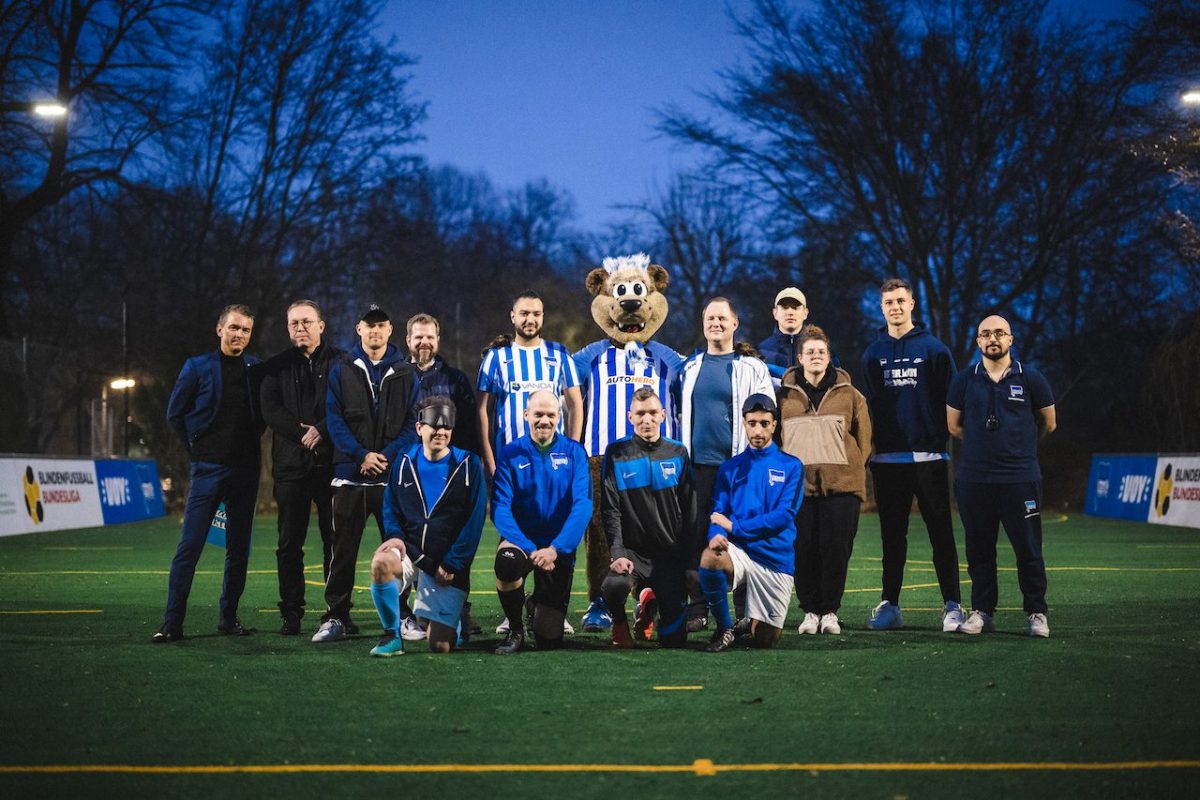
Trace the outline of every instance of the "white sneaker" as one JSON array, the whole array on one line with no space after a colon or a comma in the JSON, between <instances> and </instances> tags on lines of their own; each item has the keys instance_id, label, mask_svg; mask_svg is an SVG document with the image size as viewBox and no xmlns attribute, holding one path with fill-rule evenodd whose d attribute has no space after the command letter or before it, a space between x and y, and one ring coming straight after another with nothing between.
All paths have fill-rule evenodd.
<instances>
[{"instance_id":1,"label":"white sneaker","mask_svg":"<svg viewBox=\"0 0 1200 800\"><path fill-rule=\"evenodd\" d=\"M818 633L820 626L820 618L816 613L808 612L798 627L797 630L799 634L803 634L814 635Z\"/></svg>"},{"instance_id":2,"label":"white sneaker","mask_svg":"<svg viewBox=\"0 0 1200 800\"><path fill-rule=\"evenodd\" d=\"M947 601L944 608L943 617L943 632L955 632L965 621L963 611L961 605L953 601Z\"/></svg>"},{"instance_id":3,"label":"white sneaker","mask_svg":"<svg viewBox=\"0 0 1200 800\"><path fill-rule=\"evenodd\" d=\"M345 630L341 621L337 619L331 619L322 623L317 631L310 640L315 643L321 643L339 640L345 637Z\"/></svg>"},{"instance_id":4,"label":"white sneaker","mask_svg":"<svg viewBox=\"0 0 1200 800\"><path fill-rule=\"evenodd\" d=\"M563 629L564 635L574 635L576 632L573 626L569 622L568 620L564 619L563 625Z\"/></svg>"},{"instance_id":5,"label":"white sneaker","mask_svg":"<svg viewBox=\"0 0 1200 800\"><path fill-rule=\"evenodd\" d=\"M840 622L836 614L831 613L820 616L819 623L820 632L824 634L840 635L841 631Z\"/></svg>"},{"instance_id":6,"label":"white sneaker","mask_svg":"<svg viewBox=\"0 0 1200 800\"><path fill-rule=\"evenodd\" d=\"M995 628L992 615L979 611L973 610L965 622L958 626L958 632L973 635L977 634L994 632Z\"/></svg>"},{"instance_id":7,"label":"white sneaker","mask_svg":"<svg viewBox=\"0 0 1200 800\"><path fill-rule=\"evenodd\" d=\"M1036 613L1028 615L1029 625L1029 635L1034 637L1049 638L1050 632L1046 615L1041 613Z\"/></svg>"},{"instance_id":8,"label":"white sneaker","mask_svg":"<svg viewBox=\"0 0 1200 800\"><path fill-rule=\"evenodd\" d=\"M406 617L403 621L401 627L401 638L406 641L420 641L425 639L427 635L426 631L422 629L419 623L415 617Z\"/></svg>"},{"instance_id":9,"label":"white sneaker","mask_svg":"<svg viewBox=\"0 0 1200 800\"><path fill-rule=\"evenodd\" d=\"M510 627L507 617L502 620L502 622L496 627L495 631L497 634L504 635L508 634Z\"/></svg>"}]
</instances>

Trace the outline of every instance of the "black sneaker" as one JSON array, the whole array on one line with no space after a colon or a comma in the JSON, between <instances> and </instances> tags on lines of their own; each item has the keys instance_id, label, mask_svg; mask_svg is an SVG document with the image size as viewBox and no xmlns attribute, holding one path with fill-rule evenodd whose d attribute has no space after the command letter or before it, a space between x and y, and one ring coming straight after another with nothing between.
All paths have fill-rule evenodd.
<instances>
[{"instance_id":1,"label":"black sneaker","mask_svg":"<svg viewBox=\"0 0 1200 800\"><path fill-rule=\"evenodd\" d=\"M356 635L360 633L360 628L347 617L343 622L344 631L346 635Z\"/></svg>"},{"instance_id":2,"label":"black sneaker","mask_svg":"<svg viewBox=\"0 0 1200 800\"><path fill-rule=\"evenodd\" d=\"M689 633L695 633L707 629L708 625L708 620L707 616L696 616L687 618L686 628Z\"/></svg>"},{"instance_id":3,"label":"black sneaker","mask_svg":"<svg viewBox=\"0 0 1200 800\"><path fill-rule=\"evenodd\" d=\"M524 642L524 636L523 632L510 630L493 652L497 655L511 655L517 653L522 649Z\"/></svg>"},{"instance_id":4,"label":"black sneaker","mask_svg":"<svg viewBox=\"0 0 1200 800\"><path fill-rule=\"evenodd\" d=\"M732 629L734 634L738 640L748 638L752 635L753 625L753 620L746 615L737 621Z\"/></svg>"},{"instance_id":5,"label":"black sneaker","mask_svg":"<svg viewBox=\"0 0 1200 800\"><path fill-rule=\"evenodd\" d=\"M164 627L153 635L152 639L152 643L159 644L175 642L184 638L181 630Z\"/></svg>"},{"instance_id":6,"label":"black sneaker","mask_svg":"<svg viewBox=\"0 0 1200 800\"><path fill-rule=\"evenodd\" d=\"M714 633L705 649L706 652L715 653L721 652L730 648L734 643L736 639L733 628L718 628Z\"/></svg>"},{"instance_id":7,"label":"black sneaker","mask_svg":"<svg viewBox=\"0 0 1200 800\"><path fill-rule=\"evenodd\" d=\"M301 631L301 620L299 616L291 615L283 616L283 621L279 633L285 636L291 636L298 635Z\"/></svg>"},{"instance_id":8,"label":"black sneaker","mask_svg":"<svg viewBox=\"0 0 1200 800\"><path fill-rule=\"evenodd\" d=\"M256 629L245 627L237 617L230 620L225 620L218 624L217 629L220 633L231 636L248 636L254 633Z\"/></svg>"}]
</instances>

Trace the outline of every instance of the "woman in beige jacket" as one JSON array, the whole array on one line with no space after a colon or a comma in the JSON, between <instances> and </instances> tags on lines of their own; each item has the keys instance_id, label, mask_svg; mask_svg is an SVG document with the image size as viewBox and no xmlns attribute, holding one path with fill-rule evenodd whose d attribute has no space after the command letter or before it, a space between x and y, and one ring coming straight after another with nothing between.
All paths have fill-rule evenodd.
<instances>
[{"instance_id":1,"label":"woman in beige jacket","mask_svg":"<svg viewBox=\"0 0 1200 800\"><path fill-rule=\"evenodd\" d=\"M861 504L865 498L866 466L871 446L871 425L865 398L852 384L846 371L830 366L829 339L819 327L808 326L799 338L797 353L798 365L785 372L778 394L782 450L801 459L805 469L805 495L796 519L797 535L795 546L795 587L800 606L806 614L798 632L840 634L841 628L837 614L843 595Z\"/></svg>"}]
</instances>

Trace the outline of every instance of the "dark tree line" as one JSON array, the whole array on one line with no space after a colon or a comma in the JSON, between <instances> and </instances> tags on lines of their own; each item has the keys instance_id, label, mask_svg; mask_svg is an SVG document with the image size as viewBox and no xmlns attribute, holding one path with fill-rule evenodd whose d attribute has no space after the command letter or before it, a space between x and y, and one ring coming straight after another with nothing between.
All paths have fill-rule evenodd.
<instances>
[{"instance_id":1,"label":"dark tree line","mask_svg":"<svg viewBox=\"0 0 1200 800\"><path fill-rule=\"evenodd\" d=\"M420 309L443 320L443 353L469 372L478 365L479 347L507 328L510 297L533 286L547 299L549 332L574 347L596 338L582 276L605 255L645 250L673 273L665 341L685 352L698 344L700 307L714 293L732 297L742 314L742 338L754 342L770 332L770 299L782 285L800 285L846 366L853 367L878 323L876 287L885 276L901 275L915 284L922 320L966 362L976 320L997 309L1013 321L1020 357L1036 360L1054 378L1064 425L1049 454L1071 476L1092 449L1200 449L1197 292L1200 288L1196 198L1199 113L1172 102L1200 61L1200 16L1192 1L1158 0L1124 25L1102 26L1056 15L1042 0L848 0L800 6L764 1L738 23L747 50L701 117L665 110L661 130L707 153L706 165L625 208L627 222L601 234L577 229L571 196L542 180L508 190L448 165L429 165L413 155L425 109L414 88L420 61L372 35L381 0L268 0L219 5L201 0L32 1L6 4L0 12L0 101L57 97L71 112L57 121L0 111L0 381L0 451L69 451L84 438L83 407L127 359L141 385L133 397L138 434L171 472L184 458L162 423L166 396L185 356L211 347L216 313L225 302L246 302L258 309L253 351L266 356L286 345L282 309L295 296L313 296L329 310L330 339L346 344L364 302L383 304L398 322ZM122 352L122 307L128 311L127 348Z\"/></svg>"}]
</instances>

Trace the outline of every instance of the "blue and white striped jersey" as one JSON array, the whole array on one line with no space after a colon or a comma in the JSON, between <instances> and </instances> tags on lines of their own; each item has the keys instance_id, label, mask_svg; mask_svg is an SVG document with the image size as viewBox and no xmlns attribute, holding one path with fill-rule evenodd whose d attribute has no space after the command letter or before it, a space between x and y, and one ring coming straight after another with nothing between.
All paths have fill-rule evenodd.
<instances>
[{"instance_id":1,"label":"blue and white striped jersey","mask_svg":"<svg viewBox=\"0 0 1200 800\"><path fill-rule=\"evenodd\" d=\"M551 391L561 398L566 389L580 385L579 377L568 350L560 343L543 340L537 347L521 347L514 343L489 350L485 356L480 368L477 389L496 395L494 443L497 450L529 432L523 414L531 393L542 390ZM565 432L561 416L558 431Z\"/></svg>"},{"instance_id":2,"label":"blue and white striped jersey","mask_svg":"<svg viewBox=\"0 0 1200 800\"><path fill-rule=\"evenodd\" d=\"M678 438L678 421L677 408L672 389L683 358L670 348L653 340L645 346L634 345L626 349L617 348L607 340L601 340L586 347L574 356L578 373L587 376L585 404L587 415L584 443L588 456L602 456L610 443L634 435L633 426L629 423L627 413L632 396L639 388L648 387L655 391L664 405L665 417L661 430L662 435L671 439Z\"/></svg>"}]
</instances>

